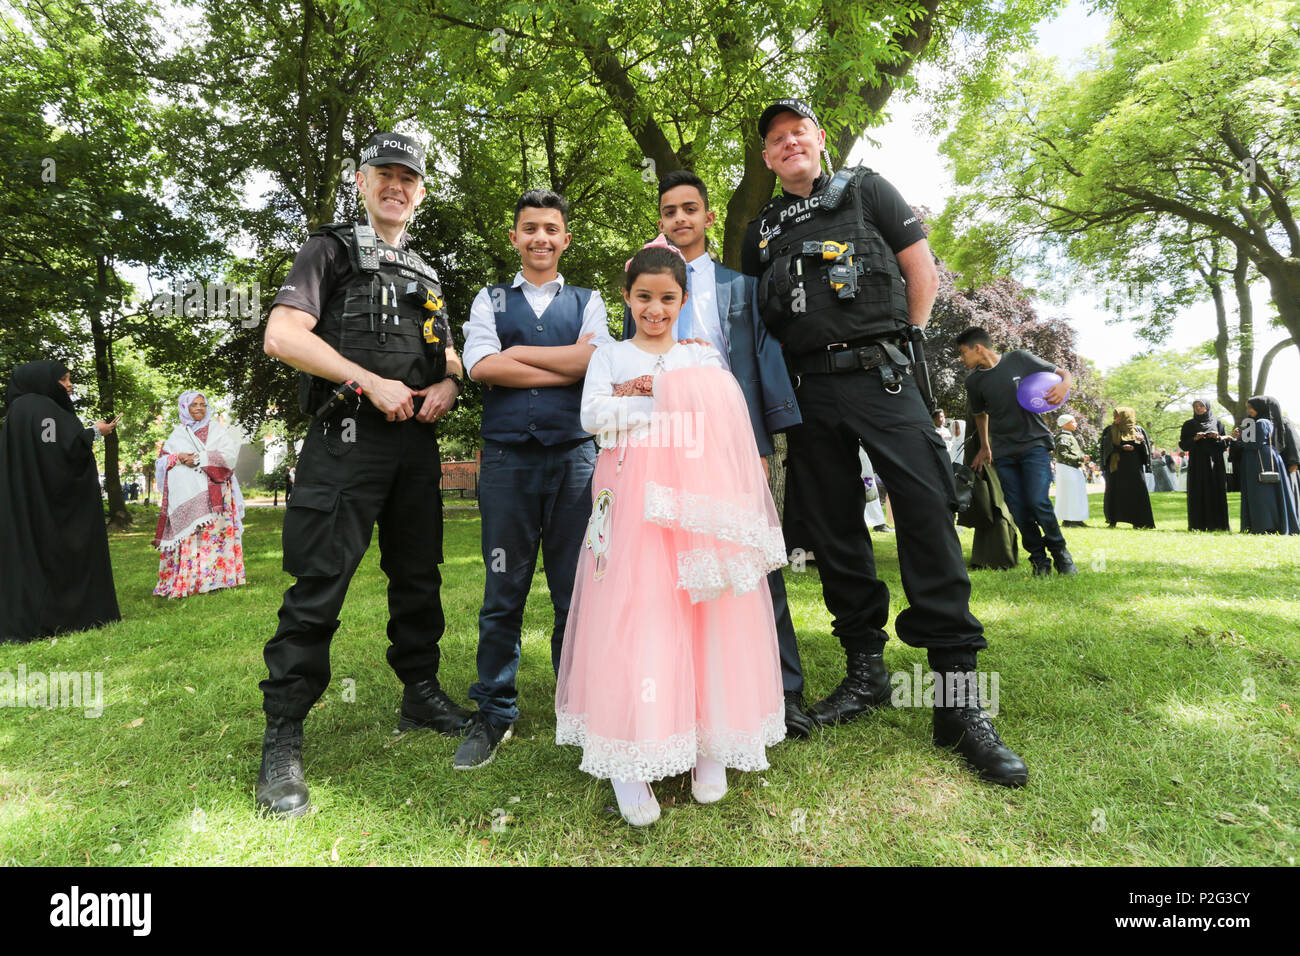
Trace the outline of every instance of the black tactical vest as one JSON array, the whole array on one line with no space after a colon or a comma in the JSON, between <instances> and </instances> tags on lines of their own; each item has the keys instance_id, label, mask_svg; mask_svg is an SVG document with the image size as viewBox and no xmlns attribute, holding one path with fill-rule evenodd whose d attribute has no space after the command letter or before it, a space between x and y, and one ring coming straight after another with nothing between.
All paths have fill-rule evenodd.
<instances>
[{"instance_id":1,"label":"black tactical vest","mask_svg":"<svg viewBox=\"0 0 1300 956\"><path fill-rule=\"evenodd\" d=\"M809 197L777 196L759 214L759 249L764 268L757 291L760 314L767 328L782 344L788 356L819 351L836 342L857 344L906 333L910 321L904 283L895 255L876 228L864 218L859 187L862 177L875 174L865 167L858 167L836 210L819 208L828 180Z\"/></svg>"},{"instance_id":2,"label":"black tactical vest","mask_svg":"<svg viewBox=\"0 0 1300 956\"><path fill-rule=\"evenodd\" d=\"M452 337L437 273L414 253L391 246L377 236L377 262L367 260L358 244L355 223L336 223L322 227L311 235L330 235L343 244L352 265L344 287L333 291L313 331L342 355L376 374L419 390L446 377L446 348ZM302 373L300 377L299 400L303 412L313 413L334 385Z\"/></svg>"}]
</instances>

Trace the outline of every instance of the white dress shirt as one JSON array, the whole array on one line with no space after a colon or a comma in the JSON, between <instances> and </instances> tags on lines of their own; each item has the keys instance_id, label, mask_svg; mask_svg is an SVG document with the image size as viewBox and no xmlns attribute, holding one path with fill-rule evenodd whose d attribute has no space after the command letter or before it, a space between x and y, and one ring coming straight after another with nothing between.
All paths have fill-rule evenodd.
<instances>
[{"instance_id":1,"label":"white dress shirt","mask_svg":"<svg viewBox=\"0 0 1300 956\"><path fill-rule=\"evenodd\" d=\"M690 337L705 339L719 352L724 368L730 371L728 345L722 333L721 319L717 307L715 264L706 251L688 264L690 271L690 297L692 324ZM680 338L676 322L671 334L675 340Z\"/></svg>"},{"instance_id":2,"label":"white dress shirt","mask_svg":"<svg viewBox=\"0 0 1300 956\"><path fill-rule=\"evenodd\" d=\"M469 316L463 328L465 337L462 361L468 374L483 357L502 352L490 290L485 286L477 294L471 306ZM512 283L512 288L520 288L526 300L539 318L563 288L565 278L557 273L556 278L538 286L526 280L521 272L517 272ZM584 310L579 336L589 333L595 333L589 344L596 347L613 341L608 331L605 305L598 291L593 291Z\"/></svg>"}]
</instances>

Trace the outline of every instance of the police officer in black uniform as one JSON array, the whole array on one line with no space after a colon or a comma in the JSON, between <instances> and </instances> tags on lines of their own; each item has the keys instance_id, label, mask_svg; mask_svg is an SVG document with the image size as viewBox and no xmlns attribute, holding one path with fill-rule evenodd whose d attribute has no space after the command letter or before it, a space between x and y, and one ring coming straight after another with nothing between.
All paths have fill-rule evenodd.
<instances>
[{"instance_id":1,"label":"police officer in black uniform","mask_svg":"<svg viewBox=\"0 0 1300 956\"><path fill-rule=\"evenodd\" d=\"M763 322L782 345L804 421L789 432L787 508L794 511L816 556L826 604L847 657L847 676L835 691L809 710L814 722L826 727L890 703L892 687L883 659L889 603L888 587L879 580L863 515L865 501L858 452L861 442L890 492L895 517L901 575L909 606L898 615L894 628L905 644L926 648L935 680L934 743L958 750L984 780L1021 787L1027 780L1026 764L1002 742L979 703L975 654L988 645L969 607L970 584L951 516L956 508L950 460L930 420L928 384L913 363L917 334L928 320L937 285L936 268L918 218L885 179L862 166L829 176L820 170L826 136L807 102L790 98L770 105L758 120L765 164L778 175L782 189L748 226L742 250L742 272L759 277L757 294Z\"/></svg>"},{"instance_id":2,"label":"police officer in black uniform","mask_svg":"<svg viewBox=\"0 0 1300 956\"><path fill-rule=\"evenodd\" d=\"M297 816L310 807L301 758L304 718L330 682L329 649L349 583L378 525L382 568L389 580L388 662L405 686L398 729L430 728L448 735L463 735L470 713L452 702L438 684L439 641L444 629L438 564L442 561L441 467L435 422L456 404L463 369L454 349L437 273L406 247L405 225L424 196L424 150L414 139L397 133L378 133L364 149L355 179L369 222L329 224L313 233L299 252L269 314L264 350L300 370L300 406L314 416L297 463L297 479L283 527L283 567L298 580L285 594L277 631L264 650L269 676L261 684L267 721L256 799L265 812Z\"/></svg>"}]
</instances>

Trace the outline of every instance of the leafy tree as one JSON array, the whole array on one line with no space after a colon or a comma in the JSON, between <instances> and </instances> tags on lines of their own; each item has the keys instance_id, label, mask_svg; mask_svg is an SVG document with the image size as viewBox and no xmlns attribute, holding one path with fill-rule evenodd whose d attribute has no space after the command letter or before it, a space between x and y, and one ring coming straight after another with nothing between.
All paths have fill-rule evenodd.
<instances>
[{"instance_id":1,"label":"leafy tree","mask_svg":"<svg viewBox=\"0 0 1300 956\"><path fill-rule=\"evenodd\" d=\"M1300 346L1300 231L1294 213L1300 190L1300 33L1294 27L1298 5L1292 0L1252 0L1243 4L1214 0L1114 0L1115 18L1106 47L1093 68L1068 79L1051 63L1031 56L1003 75L994 98L969 101L944 146L961 189L936 227L936 243L952 252L954 267L977 279L1031 263L1045 269L1059 265L1059 255L1087 273L1150 289L1168 283L1167 303L1185 297L1198 276L1197 258L1215 260L1204 296L1226 272L1216 248L1231 248L1269 283L1273 303L1291 340ZM1253 330L1245 328L1239 339L1249 345ZM1220 399L1227 402L1226 369ZM1238 366L1250 371L1245 355Z\"/></svg>"},{"instance_id":2,"label":"leafy tree","mask_svg":"<svg viewBox=\"0 0 1300 956\"><path fill-rule=\"evenodd\" d=\"M118 47L106 42L101 25L84 5L54 0L48 3L20 2L0 17L0 75L7 121L4 134L13 160L0 169L0 218L7 240L0 256L0 284L6 304L21 311L6 312L5 325L18 333L2 356L12 364L57 353L72 365L77 378L98 403L96 417L113 418L118 409L116 344L131 334L171 355L192 354L203 342L183 325L161 323L135 312L134 290L121 271L128 264L157 264L163 271L211 258L214 248L195 219L172 208L161 193L170 154L159 144L161 109L150 100L151 88ZM121 528L131 523L119 483L120 436L114 431L103 442L103 467L110 523ZM139 39L149 40L142 7L106 3L98 12L124 30L143 31Z\"/></svg>"}]
</instances>

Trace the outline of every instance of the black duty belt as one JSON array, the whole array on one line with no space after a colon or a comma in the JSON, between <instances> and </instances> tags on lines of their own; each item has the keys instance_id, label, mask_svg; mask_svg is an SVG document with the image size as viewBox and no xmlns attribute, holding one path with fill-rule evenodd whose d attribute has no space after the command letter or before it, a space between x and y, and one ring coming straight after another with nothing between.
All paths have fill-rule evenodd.
<instances>
[{"instance_id":1,"label":"black duty belt","mask_svg":"<svg viewBox=\"0 0 1300 956\"><path fill-rule=\"evenodd\" d=\"M805 353L787 357L787 368L792 375L839 373L856 371L886 365L907 368L911 362L894 342L881 341L875 343L859 345L847 343L833 343L821 351Z\"/></svg>"}]
</instances>

